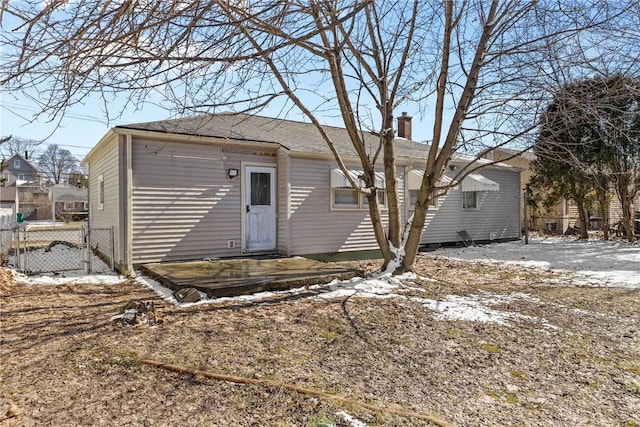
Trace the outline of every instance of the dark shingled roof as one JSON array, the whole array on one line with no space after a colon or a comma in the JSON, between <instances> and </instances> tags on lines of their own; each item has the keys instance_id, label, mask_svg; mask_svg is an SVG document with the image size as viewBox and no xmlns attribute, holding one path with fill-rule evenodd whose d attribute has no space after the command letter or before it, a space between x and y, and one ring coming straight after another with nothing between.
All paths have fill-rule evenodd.
<instances>
[{"instance_id":1,"label":"dark shingled roof","mask_svg":"<svg viewBox=\"0 0 640 427\"><path fill-rule=\"evenodd\" d=\"M166 133L220 138L238 141L273 143L286 148L293 152L313 154L331 155L331 151L315 126L309 123L244 114L230 113L219 113L221 114L201 115L192 117L116 126L121 129L131 129ZM426 159L428 145L397 137L394 142L396 158L415 159ZM341 155L355 157L356 153L344 128L325 126L325 130ZM367 134L365 138L367 146L367 151L373 153L377 148L379 139L376 135Z\"/></svg>"}]
</instances>

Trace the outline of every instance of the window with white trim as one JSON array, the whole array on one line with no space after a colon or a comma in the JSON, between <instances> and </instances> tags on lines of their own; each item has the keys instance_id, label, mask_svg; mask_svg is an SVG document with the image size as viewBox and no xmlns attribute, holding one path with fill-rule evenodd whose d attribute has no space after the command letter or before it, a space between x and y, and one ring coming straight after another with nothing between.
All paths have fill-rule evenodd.
<instances>
[{"instance_id":1,"label":"window with white trim","mask_svg":"<svg viewBox=\"0 0 640 427\"><path fill-rule=\"evenodd\" d=\"M105 198L104 191L104 176L100 174L99 178L98 195L98 209L100 210L104 210L104 202Z\"/></svg>"},{"instance_id":2,"label":"window with white trim","mask_svg":"<svg viewBox=\"0 0 640 427\"><path fill-rule=\"evenodd\" d=\"M469 210L478 209L478 202L477 198L478 192L476 191L462 191L462 210Z\"/></svg>"},{"instance_id":3,"label":"window with white trim","mask_svg":"<svg viewBox=\"0 0 640 427\"><path fill-rule=\"evenodd\" d=\"M13 168L16 169L20 169L21 167L21 161L18 159L14 159L13 164Z\"/></svg>"},{"instance_id":4,"label":"window with white trim","mask_svg":"<svg viewBox=\"0 0 640 427\"><path fill-rule=\"evenodd\" d=\"M368 200L366 195L352 188L344 187L332 188L332 197L333 201L332 206L335 208L350 208L355 209L368 208ZM385 205L385 192L381 189L377 189L377 198L379 206L384 207Z\"/></svg>"},{"instance_id":5,"label":"window with white trim","mask_svg":"<svg viewBox=\"0 0 640 427\"><path fill-rule=\"evenodd\" d=\"M348 180L340 169L333 169L331 172L331 207L338 209L364 209L368 208L368 200L366 195L352 188ZM379 171L376 175L377 196L378 204L384 208L386 199L384 188L379 188L384 186L384 176ZM349 173L352 179L361 185L365 185L359 178L363 171L351 171L350 169Z\"/></svg>"},{"instance_id":6,"label":"window with white trim","mask_svg":"<svg viewBox=\"0 0 640 427\"><path fill-rule=\"evenodd\" d=\"M25 175L23 174L18 174L18 180L21 181L25 181Z\"/></svg>"}]
</instances>

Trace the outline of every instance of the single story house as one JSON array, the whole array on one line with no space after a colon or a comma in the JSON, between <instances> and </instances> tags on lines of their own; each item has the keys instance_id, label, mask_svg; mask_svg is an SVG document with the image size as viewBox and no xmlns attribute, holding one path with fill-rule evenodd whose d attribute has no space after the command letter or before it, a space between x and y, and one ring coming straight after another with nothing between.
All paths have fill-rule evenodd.
<instances>
[{"instance_id":1,"label":"single story house","mask_svg":"<svg viewBox=\"0 0 640 427\"><path fill-rule=\"evenodd\" d=\"M52 220L59 220L68 221L85 219L88 214L88 189L79 187L66 183L61 183L51 186L51 200Z\"/></svg>"},{"instance_id":2,"label":"single story house","mask_svg":"<svg viewBox=\"0 0 640 427\"><path fill-rule=\"evenodd\" d=\"M82 162L88 168L90 223L93 228L114 227L115 263L121 271L128 271L141 263L274 253L290 256L373 250L377 249L365 199L349 186L329 148L313 125L307 123L249 115L225 113L180 119L117 126L108 131ZM519 169L504 165L492 165L467 178L445 196L438 199L428 214L422 243L426 245L461 241L457 231L464 230L475 240L519 239ZM399 137L394 141L398 167L397 177L404 219L410 215L425 162L427 145L411 141L411 118L404 114L399 119ZM326 131L354 174L358 176L359 162L344 128L326 127ZM370 150L376 150L378 138L372 134L366 141ZM462 159L451 164L450 175L463 163ZM379 187L385 186L381 173Z\"/></svg>"}]
</instances>

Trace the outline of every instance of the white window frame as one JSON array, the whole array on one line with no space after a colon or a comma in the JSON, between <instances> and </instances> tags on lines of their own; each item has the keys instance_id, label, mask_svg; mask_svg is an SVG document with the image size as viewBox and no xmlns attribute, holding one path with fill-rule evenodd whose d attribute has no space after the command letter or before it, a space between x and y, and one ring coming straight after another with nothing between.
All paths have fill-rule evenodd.
<instances>
[{"instance_id":1,"label":"white window frame","mask_svg":"<svg viewBox=\"0 0 640 427\"><path fill-rule=\"evenodd\" d=\"M26 181L25 176L25 174L18 174L17 179L17 180L22 181Z\"/></svg>"},{"instance_id":2,"label":"white window frame","mask_svg":"<svg viewBox=\"0 0 640 427\"><path fill-rule=\"evenodd\" d=\"M88 212L89 208L89 202L85 202L87 201L83 202L83 211L84 211Z\"/></svg>"},{"instance_id":3,"label":"white window frame","mask_svg":"<svg viewBox=\"0 0 640 427\"><path fill-rule=\"evenodd\" d=\"M16 169L20 169L21 167L21 161L18 159L14 159L13 164L13 168Z\"/></svg>"},{"instance_id":4,"label":"white window frame","mask_svg":"<svg viewBox=\"0 0 640 427\"><path fill-rule=\"evenodd\" d=\"M462 198L461 202L462 210L477 210L479 209L478 196L479 191L463 191L462 194ZM474 194L474 205L472 206L467 206L466 203L465 195L470 193Z\"/></svg>"},{"instance_id":5,"label":"white window frame","mask_svg":"<svg viewBox=\"0 0 640 427\"><path fill-rule=\"evenodd\" d=\"M351 187L335 187L331 189L331 210L368 210L368 203L365 194L360 192L356 190ZM357 203L353 204L336 204L336 199L335 194L336 190L346 190L351 191L356 193ZM378 203L381 209L385 209L387 207L386 200L386 196L385 189L377 189Z\"/></svg>"},{"instance_id":6,"label":"white window frame","mask_svg":"<svg viewBox=\"0 0 640 427\"><path fill-rule=\"evenodd\" d=\"M98 179L98 210L102 211L104 208L105 202L104 204L105 199L104 188L104 176L105 175L101 174Z\"/></svg>"}]
</instances>

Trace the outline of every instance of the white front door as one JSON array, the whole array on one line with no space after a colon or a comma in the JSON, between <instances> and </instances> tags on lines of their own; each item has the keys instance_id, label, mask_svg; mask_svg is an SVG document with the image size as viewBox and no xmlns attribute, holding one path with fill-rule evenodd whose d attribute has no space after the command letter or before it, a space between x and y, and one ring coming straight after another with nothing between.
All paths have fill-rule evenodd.
<instances>
[{"instance_id":1,"label":"white front door","mask_svg":"<svg viewBox=\"0 0 640 427\"><path fill-rule=\"evenodd\" d=\"M246 251L266 251L275 250L276 246L276 209L275 186L275 167L257 166L247 166L245 169L245 243L244 247Z\"/></svg>"}]
</instances>

